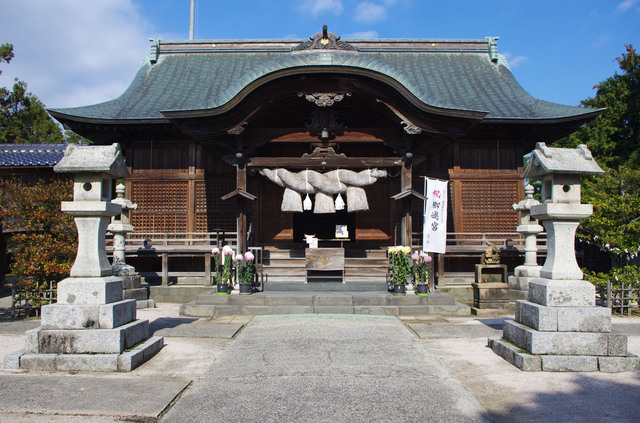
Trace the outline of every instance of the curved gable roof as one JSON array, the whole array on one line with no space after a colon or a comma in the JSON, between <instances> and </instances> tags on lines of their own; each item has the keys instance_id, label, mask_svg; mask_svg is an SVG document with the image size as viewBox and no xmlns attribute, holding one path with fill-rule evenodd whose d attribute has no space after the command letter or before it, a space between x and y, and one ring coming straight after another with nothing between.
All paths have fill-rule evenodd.
<instances>
[{"instance_id":1,"label":"curved gable roof","mask_svg":"<svg viewBox=\"0 0 640 423\"><path fill-rule=\"evenodd\" d=\"M194 110L209 111L223 110L249 86L286 73L302 73L314 71L361 74L403 87L425 109L481 113L491 120L549 120L582 118L598 113L596 109L560 105L535 99L520 86L502 56L490 57L487 42L482 40L453 41L439 40L364 40L351 42L362 47L359 52L331 50L290 51L297 42L291 40L253 41L231 41L159 42L156 54L143 64L128 89L117 99L90 106L50 110L54 117L81 121L142 122L167 121L162 112L175 113Z\"/></svg>"}]
</instances>

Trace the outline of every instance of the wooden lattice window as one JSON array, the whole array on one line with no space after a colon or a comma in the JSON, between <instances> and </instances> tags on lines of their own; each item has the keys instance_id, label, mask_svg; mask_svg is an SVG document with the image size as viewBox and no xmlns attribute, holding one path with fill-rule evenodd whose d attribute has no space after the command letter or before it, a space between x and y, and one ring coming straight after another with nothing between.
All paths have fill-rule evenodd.
<instances>
[{"instance_id":1,"label":"wooden lattice window","mask_svg":"<svg viewBox=\"0 0 640 423\"><path fill-rule=\"evenodd\" d=\"M463 181L461 185L462 191L462 227L460 232L513 232L517 226L517 213L513 209L511 205L518 202L518 185L520 181L498 180L500 181Z\"/></svg>"},{"instance_id":2,"label":"wooden lattice window","mask_svg":"<svg viewBox=\"0 0 640 423\"><path fill-rule=\"evenodd\" d=\"M132 224L137 232L187 232L188 194L188 183L184 181L133 181L131 185L131 200L138 205L138 209L131 214Z\"/></svg>"}]
</instances>

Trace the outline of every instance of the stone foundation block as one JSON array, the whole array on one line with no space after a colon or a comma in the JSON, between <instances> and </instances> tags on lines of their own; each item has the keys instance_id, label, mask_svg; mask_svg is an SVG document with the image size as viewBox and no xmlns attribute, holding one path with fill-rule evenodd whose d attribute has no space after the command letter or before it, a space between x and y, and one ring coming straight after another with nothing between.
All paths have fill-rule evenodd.
<instances>
[{"instance_id":1,"label":"stone foundation block","mask_svg":"<svg viewBox=\"0 0 640 423\"><path fill-rule=\"evenodd\" d=\"M56 371L56 354L25 354L20 357L20 368L26 370L35 370Z\"/></svg>"},{"instance_id":2,"label":"stone foundation block","mask_svg":"<svg viewBox=\"0 0 640 423\"><path fill-rule=\"evenodd\" d=\"M516 321L539 331L580 332L611 332L611 314L610 309L602 307L549 307L527 301L516 301L516 313L515 317Z\"/></svg>"},{"instance_id":3,"label":"stone foundation block","mask_svg":"<svg viewBox=\"0 0 640 423\"><path fill-rule=\"evenodd\" d=\"M59 304L52 304L41 307L41 329L96 329L100 328L100 305L81 305Z\"/></svg>"},{"instance_id":4,"label":"stone foundation block","mask_svg":"<svg viewBox=\"0 0 640 423\"><path fill-rule=\"evenodd\" d=\"M137 306L135 300L123 300L121 301L99 306L99 327L102 329L110 329L118 327L133 321L136 319L136 312Z\"/></svg>"},{"instance_id":5,"label":"stone foundation block","mask_svg":"<svg viewBox=\"0 0 640 423\"><path fill-rule=\"evenodd\" d=\"M102 371L100 372L114 371L118 371L118 358L119 354L62 354L57 356L55 362L57 370L64 371Z\"/></svg>"},{"instance_id":6,"label":"stone foundation block","mask_svg":"<svg viewBox=\"0 0 640 423\"><path fill-rule=\"evenodd\" d=\"M6 369L20 369L20 357L25 354L25 349L21 349L16 351L15 351L4 356L3 361L3 367Z\"/></svg>"},{"instance_id":7,"label":"stone foundation block","mask_svg":"<svg viewBox=\"0 0 640 423\"><path fill-rule=\"evenodd\" d=\"M593 356L573 356L551 355L541 355L542 365L542 371L559 372L591 372L598 371L598 358Z\"/></svg>"},{"instance_id":8,"label":"stone foundation block","mask_svg":"<svg viewBox=\"0 0 640 423\"><path fill-rule=\"evenodd\" d=\"M523 371L541 371L541 360L539 356L524 353L518 348L499 338L489 338L488 345L495 353L505 359L505 360Z\"/></svg>"},{"instance_id":9,"label":"stone foundation block","mask_svg":"<svg viewBox=\"0 0 640 423\"><path fill-rule=\"evenodd\" d=\"M155 308L155 301L151 299L147 299L149 300L137 300L136 303L136 308L138 309L151 308Z\"/></svg>"},{"instance_id":10,"label":"stone foundation block","mask_svg":"<svg viewBox=\"0 0 640 423\"><path fill-rule=\"evenodd\" d=\"M39 336L40 328L34 328L25 332L25 354L37 354L39 351Z\"/></svg>"},{"instance_id":11,"label":"stone foundation block","mask_svg":"<svg viewBox=\"0 0 640 423\"><path fill-rule=\"evenodd\" d=\"M58 304L82 305L101 304L107 304L123 300L122 294L123 286L122 280L117 277L96 277L92 278L76 277L71 277L61 281L58 285Z\"/></svg>"},{"instance_id":12,"label":"stone foundation block","mask_svg":"<svg viewBox=\"0 0 640 423\"><path fill-rule=\"evenodd\" d=\"M89 353L108 354L119 353L148 337L149 328L149 324L147 320L138 320L128 324L112 329L70 330L40 330L39 335L39 343L38 352L48 354L74 354Z\"/></svg>"},{"instance_id":13,"label":"stone foundation block","mask_svg":"<svg viewBox=\"0 0 640 423\"><path fill-rule=\"evenodd\" d=\"M624 335L610 334L608 336L608 350L607 355L616 357L625 356L627 355L628 338Z\"/></svg>"},{"instance_id":14,"label":"stone foundation block","mask_svg":"<svg viewBox=\"0 0 640 423\"><path fill-rule=\"evenodd\" d=\"M575 332L611 332L611 309L604 307L562 307L557 309L558 315L558 331Z\"/></svg>"},{"instance_id":15,"label":"stone foundation block","mask_svg":"<svg viewBox=\"0 0 640 423\"><path fill-rule=\"evenodd\" d=\"M595 306L595 287L587 281L581 280L554 280L541 278L529 281L529 301L535 303L546 306L561 307L590 307Z\"/></svg>"},{"instance_id":16,"label":"stone foundation block","mask_svg":"<svg viewBox=\"0 0 640 423\"><path fill-rule=\"evenodd\" d=\"M572 332L543 332L537 331L519 323L511 321L504 321L504 336L507 340L528 351L533 354L606 356L608 353L608 334L596 333Z\"/></svg>"},{"instance_id":17,"label":"stone foundation block","mask_svg":"<svg viewBox=\"0 0 640 423\"><path fill-rule=\"evenodd\" d=\"M163 348L164 344L163 337L154 336L148 339L148 340L132 349L121 354L117 359L117 371L131 371L138 367L145 362L149 360Z\"/></svg>"},{"instance_id":18,"label":"stone foundation block","mask_svg":"<svg viewBox=\"0 0 640 423\"><path fill-rule=\"evenodd\" d=\"M557 308L543 306L527 301L517 301L515 308L515 320L517 322L540 331L558 331L558 321Z\"/></svg>"},{"instance_id":19,"label":"stone foundation block","mask_svg":"<svg viewBox=\"0 0 640 423\"><path fill-rule=\"evenodd\" d=\"M148 297L148 293L146 288L133 288L131 289L125 289L123 292L123 299L146 300Z\"/></svg>"},{"instance_id":20,"label":"stone foundation block","mask_svg":"<svg viewBox=\"0 0 640 423\"><path fill-rule=\"evenodd\" d=\"M640 370L640 359L634 355L630 355L625 357L599 357L598 360L599 370L602 372L612 373L625 372L631 372Z\"/></svg>"}]
</instances>

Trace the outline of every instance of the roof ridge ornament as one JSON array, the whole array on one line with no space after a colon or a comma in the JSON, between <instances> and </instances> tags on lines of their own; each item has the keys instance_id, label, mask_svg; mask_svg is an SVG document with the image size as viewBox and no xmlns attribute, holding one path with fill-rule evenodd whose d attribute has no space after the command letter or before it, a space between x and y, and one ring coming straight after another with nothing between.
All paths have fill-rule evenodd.
<instances>
[{"instance_id":1,"label":"roof ridge ornament","mask_svg":"<svg viewBox=\"0 0 640 423\"><path fill-rule=\"evenodd\" d=\"M357 48L343 41L340 41L340 37L331 32L328 32L327 25L323 25L322 31L315 34L309 40L291 48L291 52L314 50L332 50L353 51L358 52Z\"/></svg>"},{"instance_id":2,"label":"roof ridge ornament","mask_svg":"<svg viewBox=\"0 0 640 423\"><path fill-rule=\"evenodd\" d=\"M499 40L499 37L485 37L486 40L488 44L488 51L491 62L496 63L497 63L499 58L498 57L497 40Z\"/></svg>"}]
</instances>

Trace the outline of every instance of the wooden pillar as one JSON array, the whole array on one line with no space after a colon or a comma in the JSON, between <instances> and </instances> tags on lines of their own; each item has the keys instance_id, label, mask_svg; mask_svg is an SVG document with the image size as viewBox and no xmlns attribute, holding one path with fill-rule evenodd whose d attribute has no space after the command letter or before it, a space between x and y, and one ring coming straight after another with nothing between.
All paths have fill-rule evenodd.
<instances>
[{"instance_id":1,"label":"wooden pillar","mask_svg":"<svg viewBox=\"0 0 640 423\"><path fill-rule=\"evenodd\" d=\"M169 282L168 269L168 253L164 252L162 254L162 282L161 282L163 286L168 286Z\"/></svg>"},{"instance_id":2,"label":"wooden pillar","mask_svg":"<svg viewBox=\"0 0 640 423\"><path fill-rule=\"evenodd\" d=\"M401 229L400 240L402 245L413 247L412 244L412 218L411 214L412 206L412 196L410 195L401 199L400 203L401 221ZM407 153L403 159L403 163L401 171L401 192L412 190L412 153Z\"/></svg>"},{"instance_id":3,"label":"wooden pillar","mask_svg":"<svg viewBox=\"0 0 640 423\"><path fill-rule=\"evenodd\" d=\"M205 285L212 285L211 272L211 254L209 253L205 253L204 255L205 279Z\"/></svg>"},{"instance_id":4,"label":"wooden pillar","mask_svg":"<svg viewBox=\"0 0 640 423\"><path fill-rule=\"evenodd\" d=\"M246 236L247 230L247 226L245 210L245 200L241 195L236 197L237 241L237 245L238 253L243 253L247 251L247 241ZM247 186L246 173L246 167L244 164L238 163L237 168L237 189L241 191L246 191Z\"/></svg>"}]
</instances>

